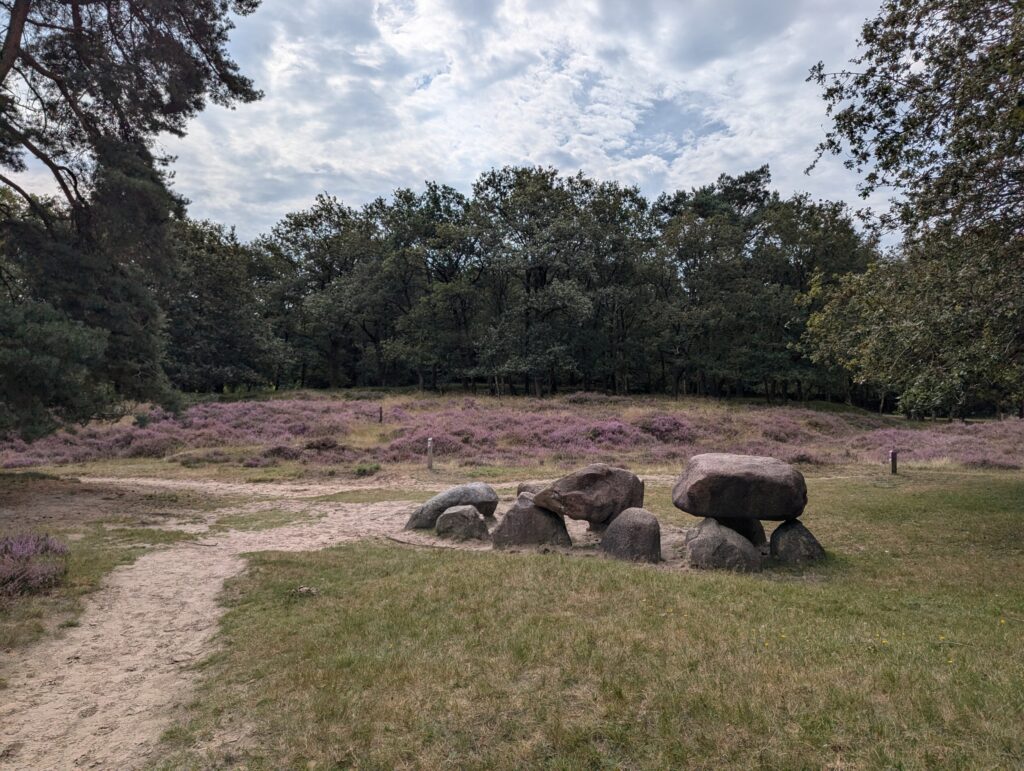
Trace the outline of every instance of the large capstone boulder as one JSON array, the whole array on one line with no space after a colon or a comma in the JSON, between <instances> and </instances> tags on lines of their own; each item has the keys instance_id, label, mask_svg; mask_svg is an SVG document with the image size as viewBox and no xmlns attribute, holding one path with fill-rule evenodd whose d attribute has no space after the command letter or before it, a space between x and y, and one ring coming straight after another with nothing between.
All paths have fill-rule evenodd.
<instances>
[{"instance_id":1,"label":"large capstone boulder","mask_svg":"<svg viewBox=\"0 0 1024 771\"><path fill-rule=\"evenodd\" d=\"M534 496L528 493L522 493L492 532L492 541L495 548L501 548L531 546L544 546L571 547L572 543L563 518L559 515L536 505Z\"/></svg>"},{"instance_id":2,"label":"large capstone boulder","mask_svg":"<svg viewBox=\"0 0 1024 771\"><path fill-rule=\"evenodd\" d=\"M791 465L774 458L758 456L713 453L693 456L673 489L672 497L675 506L697 517L736 518L782 521L798 518L807 504L807 491L803 475Z\"/></svg>"},{"instance_id":3,"label":"large capstone boulder","mask_svg":"<svg viewBox=\"0 0 1024 771\"><path fill-rule=\"evenodd\" d=\"M735 531L722 525L714 519L709 518L704 520L695 528L688 532L685 541L691 566L699 569L722 569L743 572L760 572L763 567L763 558L760 552L751 542Z\"/></svg>"},{"instance_id":4,"label":"large capstone boulder","mask_svg":"<svg viewBox=\"0 0 1024 771\"><path fill-rule=\"evenodd\" d=\"M656 517L650 512L641 508L630 508L623 511L613 519L603 534L600 547L606 554L619 559L644 562L657 562L661 560L661 548L660 525Z\"/></svg>"},{"instance_id":5,"label":"large capstone boulder","mask_svg":"<svg viewBox=\"0 0 1024 771\"><path fill-rule=\"evenodd\" d=\"M600 463L588 466L563 477L536 494L535 501L536 505L561 515L575 519L588 521L593 529L601 530L625 509L642 507L644 496L644 483L630 471Z\"/></svg>"},{"instance_id":6,"label":"large capstone boulder","mask_svg":"<svg viewBox=\"0 0 1024 771\"><path fill-rule=\"evenodd\" d=\"M436 524L436 534L440 537L458 541L477 540L487 540L490 536L485 522L476 507L467 505L452 507L447 510L438 517Z\"/></svg>"},{"instance_id":7,"label":"large capstone boulder","mask_svg":"<svg viewBox=\"0 0 1024 771\"><path fill-rule=\"evenodd\" d=\"M498 503L498 496L492 487L483 483L471 483L454 487L430 499L413 513L404 529L430 529L435 527L438 517L448 509L456 506L469 505L473 506L485 517L493 516Z\"/></svg>"},{"instance_id":8,"label":"large capstone boulder","mask_svg":"<svg viewBox=\"0 0 1024 771\"><path fill-rule=\"evenodd\" d=\"M780 524L772 534L770 544L770 553L773 558L784 564L795 565L818 561L826 556L823 548L811 532L797 519Z\"/></svg>"},{"instance_id":9,"label":"large capstone boulder","mask_svg":"<svg viewBox=\"0 0 1024 771\"><path fill-rule=\"evenodd\" d=\"M737 518L716 518L720 524L733 530L743 536L755 546L759 548L768 546L768 540L763 526L759 519Z\"/></svg>"}]
</instances>

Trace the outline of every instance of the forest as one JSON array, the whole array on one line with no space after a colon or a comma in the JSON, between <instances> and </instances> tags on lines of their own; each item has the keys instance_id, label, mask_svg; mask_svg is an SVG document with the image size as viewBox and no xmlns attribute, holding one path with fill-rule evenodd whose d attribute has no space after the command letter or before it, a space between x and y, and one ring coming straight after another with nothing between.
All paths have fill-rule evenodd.
<instances>
[{"instance_id":1,"label":"forest","mask_svg":"<svg viewBox=\"0 0 1024 771\"><path fill-rule=\"evenodd\" d=\"M896 2L864 27L862 71L810 70L834 123L817 153L841 155L863 174L862 193L895 188L890 211L863 217L843 203L775 192L768 165L648 199L636 187L538 166L509 166L483 171L468 192L432 180L356 207L325 192L248 243L237 238L230 222L195 221L170 184L169 161L154 150L159 132L180 133L206 102L245 103L261 96L225 51L232 20L212 7L161 19L175 31L151 45L129 33L135 23L143 32L158 12L111 4L108 13L126 13L123 37L103 27L100 12L48 25L27 15L17 58L0 66L7 97L0 122L4 166L19 172L30 162L53 173L55 194L31 194L14 178L0 174L0 432L38 437L65 423L116 415L127 404L150 401L172 409L193 395L245 393L261 389L397 386L540 396L573 390L750 398L768 402L834 400L918 418L1024 413L1024 293L1021 289L1020 73L1010 67L1020 32L1002 3L981 3L960 17L926 3L910 18ZM990 112L975 116L968 108L977 89L991 90ZM926 63L923 72L906 79L901 57L914 54ZM963 67L963 46L975 51L977 67ZM138 78L129 88L105 71ZM237 2L236 13L249 13L257 5ZM960 49L948 43L952 31L963 36Z\"/></svg>"}]
</instances>

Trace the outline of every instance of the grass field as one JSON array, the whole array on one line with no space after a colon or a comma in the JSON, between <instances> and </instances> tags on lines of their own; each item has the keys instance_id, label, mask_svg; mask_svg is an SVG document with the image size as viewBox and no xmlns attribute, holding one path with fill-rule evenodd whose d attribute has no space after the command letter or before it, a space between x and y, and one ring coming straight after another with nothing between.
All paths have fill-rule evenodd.
<instances>
[{"instance_id":1,"label":"grass field","mask_svg":"<svg viewBox=\"0 0 1024 771\"><path fill-rule=\"evenodd\" d=\"M1024 475L1007 472L967 472L946 469L902 475L812 479L807 522L831 553L825 564L805 570L773 570L758 576L668 571L596 559L424 550L366 541L314 553L252 555L249 572L228 584L220 652L202 666L203 687L188 716L165 734L165 768L226 763L252 768L438 768L754 767L773 768L1004 768L1024 765L1024 580ZM650 505L665 516L664 499L657 494ZM315 587L316 596L295 595L299 585Z\"/></svg>"},{"instance_id":2,"label":"grass field","mask_svg":"<svg viewBox=\"0 0 1024 771\"><path fill-rule=\"evenodd\" d=\"M795 461L808 477L810 500L804 520L830 553L824 564L741 576L629 565L598 558L425 549L381 541L360 541L316 552L259 552L224 590L219 652L191 672L200 682L196 698L163 735L157 767L359 768L995 768L1024 767L1024 472L1020 471L1024 423L916 424L831 406L770 410L748 405L658 399L566 398L538 401L383 395L379 402L311 398L202 405L182 415L90 427L32 444L0 445L0 483L0 533L34 531L54 534L70 543L68 580L49 594L8 598L0 605L0 649L9 655L44 635L79 625L83 599L113 569L154 548L172 548L201 529L211 538L326 522L334 507L373 506L386 513L461 481L486 480L507 497L521 480L551 479L586 462L608 459L650 477L645 504L666 524L688 527L697 521L671 506L671 481L692 452L712 450L763 452ZM427 434L441 439L434 471L425 469L419 448ZM900 476L889 476L884 456L893 445L903 450Z\"/></svg>"}]
</instances>

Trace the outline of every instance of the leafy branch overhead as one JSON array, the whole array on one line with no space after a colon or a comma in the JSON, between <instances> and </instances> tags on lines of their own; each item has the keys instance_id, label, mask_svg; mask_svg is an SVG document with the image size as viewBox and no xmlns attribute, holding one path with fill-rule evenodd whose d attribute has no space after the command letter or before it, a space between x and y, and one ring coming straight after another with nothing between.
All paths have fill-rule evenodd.
<instances>
[{"instance_id":1,"label":"leafy branch overhead","mask_svg":"<svg viewBox=\"0 0 1024 771\"><path fill-rule=\"evenodd\" d=\"M942 224L958 232L995 221L1017 236L1024 235L1024 20L1020 3L1003 0L885 0L878 15L864 24L860 40L861 52L848 69L830 72L822 61L811 70L810 79L820 85L833 125L817 152L844 155L848 166L864 173L862 191L866 195L883 188L896 194L892 220L912 233Z\"/></svg>"}]
</instances>

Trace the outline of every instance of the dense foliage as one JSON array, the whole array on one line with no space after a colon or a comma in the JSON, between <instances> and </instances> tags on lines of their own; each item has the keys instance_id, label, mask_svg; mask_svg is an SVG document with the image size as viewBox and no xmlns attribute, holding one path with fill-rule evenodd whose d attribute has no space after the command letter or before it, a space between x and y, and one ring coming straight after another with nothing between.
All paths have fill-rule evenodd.
<instances>
[{"instance_id":1,"label":"dense foliage","mask_svg":"<svg viewBox=\"0 0 1024 771\"><path fill-rule=\"evenodd\" d=\"M846 395L849 382L840 372L813 364L798 347L811 305L805 300L813 278L824 284L847 272L865 270L874 253L873 243L856 229L844 205L772 193L767 168L649 202L635 189L543 168L507 167L482 174L469 196L433 182L420 194L404 189L355 211L329 196L320 196L309 209L288 215L266 236L245 248L222 228L193 222L179 229L179 270L166 305L172 334L167 369L179 388L208 391L262 383L282 387L417 384L435 389L457 384L503 393L550 393L566 389L786 396Z\"/></svg>"},{"instance_id":2,"label":"dense foliage","mask_svg":"<svg viewBox=\"0 0 1024 771\"><path fill-rule=\"evenodd\" d=\"M171 399L171 390L162 365L164 353L163 314L155 288L168 278L171 263L168 228L184 213L184 203L168 190L165 159L154 154L153 142L160 133L180 134L209 98L223 105L259 97L225 52L232 14L247 14L259 4L254 0L201 0L185 3L146 0L2 0L7 20L0 62L0 301L4 369L0 369L0 433L12 428L29 435L50 430L60 420L87 418L123 399ZM30 195L12 174L31 167L50 173L57 194L53 197Z\"/></svg>"},{"instance_id":3,"label":"dense foliage","mask_svg":"<svg viewBox=\"0 0 1024 771\"><path fill-rule=\"evenodd\" d=\"M896 259L877 264L870 273L845 279L834 292L817 292L823 306L810 322L817 360L837 362L848 368L857 380L900 393L900 407L909 414L935 413L964 416L980 399L996 403L1015 400L1024 418L1024 200L1024 5L1004 0L887 0L862 29L861 52L852 69L829 74L821 63L810 74L821 86L834 124L819 150L846 156L848 165L865 172L864 193L887 187L896 193L887 223L901 228L905 239Z\"/></svg>"},{"instance_id":4,"label":"dense foliage","mask_svg":"<svg viewBox=\"0 0 1024 771\"><path fill-rule=\"evenodd\" d=\"M8 173L0 173L0 433L32 437L140 400L174 406L178 392L219 393L266 387L416 386L541 395L574 390L755 396L769 401L832 397L915 416L992 413L1017 404L1024 418L1024 116L1024 26L1018 4L988 0L887 0L863 29L854 70L811 69L834 123L818 152L845 155L849 166L865 172L863 190L894 189L896 196L883 224L901 229L903 243L882 256L876 230L861 230L844 204L773 192L767 167L649 200L635 188L532 166L485 171L467 193L434 182L353 208L325 193L251 243L241 243L227 225L189 220L153 144L159 132L179 133L208 100L227 105L260 96L225 51L233 17L254 11L257 0L88 0L0 0L8 18L0 65L0 172L23 172L29 163L51 172L56 196L31 195Z\"/></svg>"}]
</instances>

